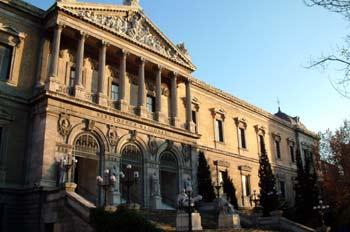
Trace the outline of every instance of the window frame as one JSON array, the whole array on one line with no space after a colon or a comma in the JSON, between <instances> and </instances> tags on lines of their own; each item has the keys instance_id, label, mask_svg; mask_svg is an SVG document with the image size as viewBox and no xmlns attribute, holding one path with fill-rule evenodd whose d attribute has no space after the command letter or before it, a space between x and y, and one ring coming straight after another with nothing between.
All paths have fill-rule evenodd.
<instances>
[{"instance_id":1,"label":"window frame","mask_svg":"<svg viewBox=\"0 0 350 232\"><path fill-rule=\"evenodd\" d=\"M112 101L117 101L119 100L120 88L119 84L115 82L112 82L111 85L110 93L111 93L110 97ZM113 91L113 87L115 86L117 87L117 91ZM114 97L117 96L117 98Z\"/></svg>"},{"instance_id":2,"label":"window frame","mask_svg":"<svg viewBox=\"0 0 350 232\"><path fill-rule=\"evenodd\" d=\"M155 96L151 95L152 94L147 94L146 99L146 107L148 112L151 113L155 113L155 110L156 100ZM151 103L149 101L150 99Z\"/></svg>"},{"instance_id":3,"label":"window frame","mask_svg":"<svg viewBox=\"0 0 350 232\"><path fill-rule=\"evenodd\" d=\"M215 138L216 142L224 143L224 134L223 125L223 121L219 119L215 119Z\"/></svg>"},{"instance_id":4,"label":"window frame","mask_svg":"<svg viewBox=\"0 0 350 232\"><path fill-rule=\"evenodd\" d=\"M6 78L2 78L2 76L0 76L0 81L7 82L11 80L12 79L11 76L12 68L14 57L14 53L15 47L1 41L0 42L0 46L2 46L10 50L9 53L9 60L7 69L7 73L5 77ZM1 62L0 64L1 66Z\"/></svg>"}]
</instances>

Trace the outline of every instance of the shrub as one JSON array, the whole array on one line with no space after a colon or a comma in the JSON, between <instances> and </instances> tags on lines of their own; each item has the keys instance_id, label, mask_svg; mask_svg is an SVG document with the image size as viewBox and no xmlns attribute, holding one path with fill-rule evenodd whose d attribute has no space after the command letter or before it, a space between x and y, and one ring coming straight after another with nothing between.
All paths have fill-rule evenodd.
<instances>
[{"instance_id":1,"label":"shrub","mask_svg":"<svg viewBox=\"0 0 350 232\"><path fill-rule=\"evenodd\" d=\"M124 207L119 207L117 211L112 213L106 211L102 208L93 209L90 216L91 222L97 232L141 232L139 231L148 232L161 232L163 231L147 220L144 217L134 210L131 210Z\"/></svg>"}]
</instances>

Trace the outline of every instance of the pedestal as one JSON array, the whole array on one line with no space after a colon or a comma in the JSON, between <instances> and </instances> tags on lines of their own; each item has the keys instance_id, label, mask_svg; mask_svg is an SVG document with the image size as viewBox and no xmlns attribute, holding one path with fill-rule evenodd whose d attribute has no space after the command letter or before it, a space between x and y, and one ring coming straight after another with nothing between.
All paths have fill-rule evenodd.
<instances>
[{"instance_id":1,"label":"pedestal","mask_svg":"<svg viewBox=\"0 0 350 232\"><path fill-rule=\"evenodd\" d=\"M78 85L74 87L74 95L75 97L80 99L84 99L86 98L86 94L83 86L82 85Z\"/></svg>"},{"instance_id":2,"label":"pedestal","mask_svg":"<svg viewBox=\"0 0 350 232\"><path fill-rule=\"evenodd\" d=\"M194 124L191 120L191 122L187 122L186 125L187 128L190 132L195 133L196 131L196 127L195 122Z\"/></svg>"},{"instance_id":3,"label":"pedestal","mask_svg":"<svg viewBox=\"0 0 350 232\"><path fill-rule=\"evenodd\" d=\"M232 228L236 229L240 229L241 227L240 222L240 218L238 214L226 214L220 213L218 219L218 229Z\"/></svg>"},{"instance_id":4,"label":"pedestal","mask_svg":"<svg viewBox=\"0 0 350 232\"><path fill-rule=\"evenodd\" d=\"M171 125L178 128L180 126L180 122L177 117L172 117L171 120Z\"/></svg>"},{"instance_id":5,"label":"pedestal","mask_svg":"<svg viewBox=\"0 0 350 232\"><path fill-rule=\"evenodd\" d=\"M141 117L142 118L147 118L148 116L148 112L146 107L142 106L138 106L137 109L137 115Z\"/></svg>"},{"instance_id":6,"label":"pedestal","mask_svg":"<svg viewBox=\"0 0 350 232\"><path fill-rule=\"evenodd\" d=\"M75 190L77 186L78 185L72 182L68 182L66 183L65 184L65 190L68 192L75 192Z\"/></svg>"},{"instance_id":7,"label":"pedestal","mask_svg":"<svg viewBox=\"0 0 350 232\"><path fill-rule=\"evenodd\" d=\"M152 209L160 209L161 207L161 202L162 204L161 199L161 197L159 196L153 196L151 201L151 205Z\"/></svg>"},{"instance_id":8,"label":"pedestal","mask_svg":"<svg viewBox=\"0 0 350 232\"><path fill-rule=\"evenodd\" d=\"M189 214L187 213L182 212L178 212L176 218L176 231L189 231ZM192 230L195 231L200 231L203 229L201 223L201 217L199 213L192 213L191 218L192 216Z\"/></svg>"},{"instance_id":9,"label":"pedestal","mask_svg":"<svg viewBox=\"0 0 350 232\"><path fill-rule=\"evenodd\" d=\"M97 96L98 104L104 106L108 106L108 103L107 96L106 96L101 93L100 92Z\"/></svg>"},{"instance_id":10,"label":"pedestal","mask_svg":"<svg viewBox=\"0 0 350 232\"><path fill-rule=\"evenodd\" d=\"M59 89L60 83L55 77L48 77L50 78L46 81L45 86L45 90L48 91L57 91Z\"/></svg>"},{"instance_id":11,"label":"pedestal","mask_svg":"<svg viewBox=\"0 0 350 232\"><path fill-rule=\"evenodd\" d=\"M118 103L119 110L122 112L128 112L129 110L129 104L124 100L119 100Z\"/></svg>"},{"instance_id":12,"label":"pedestal","mask_svg":"<svg viewBox=\"0 0 350 232\"><path fill-rule=\"evenodd\" d=\"M155 120L161 123L165 123L168 124L167 120L165 116L162 112L155 112Z\"/></svg>"}]
</instances>

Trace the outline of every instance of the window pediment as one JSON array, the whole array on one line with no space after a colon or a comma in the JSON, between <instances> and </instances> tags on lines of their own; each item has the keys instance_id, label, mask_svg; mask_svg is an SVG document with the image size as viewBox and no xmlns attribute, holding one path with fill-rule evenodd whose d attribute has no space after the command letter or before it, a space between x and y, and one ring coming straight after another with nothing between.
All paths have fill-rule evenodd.
<instances>
[{"instance_id":1,"label":"window pediment","mask_svg":"<svg viewBox=\"0 0 350 232\"><path fill-rule=\"evenodd\" d=\"M266 128L264 126L260 125L258 125L258 124L254 126L255 130L258 135L263 135L264 136L266 132Z\"/></svg>"},{"instance_id":2,"label":"window pediment","mask_svg":"<svg viewBox=\"0 0 350 232\"><path fill-rule=\"evenodd\" d=\"M10 26L6 25L2 23L0 23L0 33L4 33L8 35L8 42L12 45L18 46L21 42L22 41L24 40L27 35L25 33L21 32L19 32L14 28Z\"/></svg>"},{"instance_id":3,"label":"window pediment","mask_svg":"<svg viewBox=\"0 0 350 232\"><path fill-rule=\"evenodd\" d=\"M247 127L247 120L245 118L241 117L238 117L234 118L235 123L237 127L243 128L246 129Z\"/></svg>"},{"instance_id":4,"label":"window pediment","mask_svg":"<svg viewBox=\"0 0 350 232\"><path fill-rule=\"evenodd\" d=\"M212 108L211 110L213 118L219 118L220 120L220 117L223 121L225 118L225 111L221 108Z\"/></svg>"}]
</instances>

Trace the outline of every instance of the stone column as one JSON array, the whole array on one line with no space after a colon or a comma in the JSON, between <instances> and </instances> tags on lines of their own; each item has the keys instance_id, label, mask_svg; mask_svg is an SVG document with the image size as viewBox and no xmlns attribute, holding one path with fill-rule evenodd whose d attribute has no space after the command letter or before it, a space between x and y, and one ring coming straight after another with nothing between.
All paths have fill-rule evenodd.
<instances>
[{"instance_id":1,"label":"stone column","mask_svg":"<svg viewBox=\"0 0 350 232\"><path fill-rule=\"evenodd\" d=\"M171 78L171 122L173 126L178 127L179 123L177 118L178 116L177 99L177 73L173 73L173 75Z\"/></svg>"},{"instance_id":2,"label":"stone column","mask_svg":"<svg viewBox=\"0 0 350 232\"><path fill-rule=\"evenodd\" d=\"M143 58L140 59L139 68L138 87L138 98L137 111L139 116L142 117L147 117L147 110L145 106L145 91L146 93L145 84L145 59Z\"/></svg>"},{"instance_id":3,"label":"stone column","mask_svg":"<svg viewBox=\"0 0 350 232\"><path fill-rule=\"evenodd\" d=\"M191 88L191 84L190 80L188 80L185 82L186 88L186 125L187 129L191 132L195 132L195 125L192 118L192 103Z\"/></svg>"},{"instance_id":4,"label":"stone column","mask_svg":"<svg viewBox=\"0 0 350 232\"><path fill-rule=\"evenodd\" d=\"M156 120L159 122L164 122L165 120L164 114L162 112L162 103L161 99L162 97L161 82L162 68L159 64L157 68L156 79L156 101L155 110Z\"/></svg>"},{"instance_id":5,"label":"stone column","mask_svg":"<svg viewBox=\"0 0 350 232\"><path fill-rule=\"evenodd\" d=\"M49 69L49 77L46 82L46 87L44 87L48 90L55 91L58 89L59 82L56 80L58 69L58 64L60 47L62 30L63 30L64 26L60 24L59 24L55 26L52 46L51 61Z\"/></svg>"},{"instance_id":6,"label":"stone column","mask_svg":"<svg viewBox=\"0 0 350 232\"><path fill-rule=\"evenodd\" d=\"M120 111L125 112L129 111L128 110L128 104L125 98L126 92L126 64L128 53L124 50L123 49L120 53L120 57L121 57L120 61L119 74L119 96L118 103Z\"/></svg>"},{"instance_id":7,"label":"stone column","mask_svg":"<svg viewBox=\"0 0 350 232\"><path fill-rule=\"evenodd\" d=\"M75 96L79 98L85 98L84 89L83 85L82 84L82 77L83 67L84 55L85 41L87 36L85 32L80 31L80 37L78 45L78 47L76 55L76 71L75 90Z\"/></svg>"},{"instance_id":8,"label":"stone column","mask_svg":"<svg viewBox=\"0 0 350 232\"><path fill-rule=\"evenodd\" d=\"M108 106L107 97L105 85L105 76L106 56L106 49L108 45L109 44L105 41L102 41L99 53L99 62L98 81L98 104L105 106Z\"/></svg>"}]
</instances>

